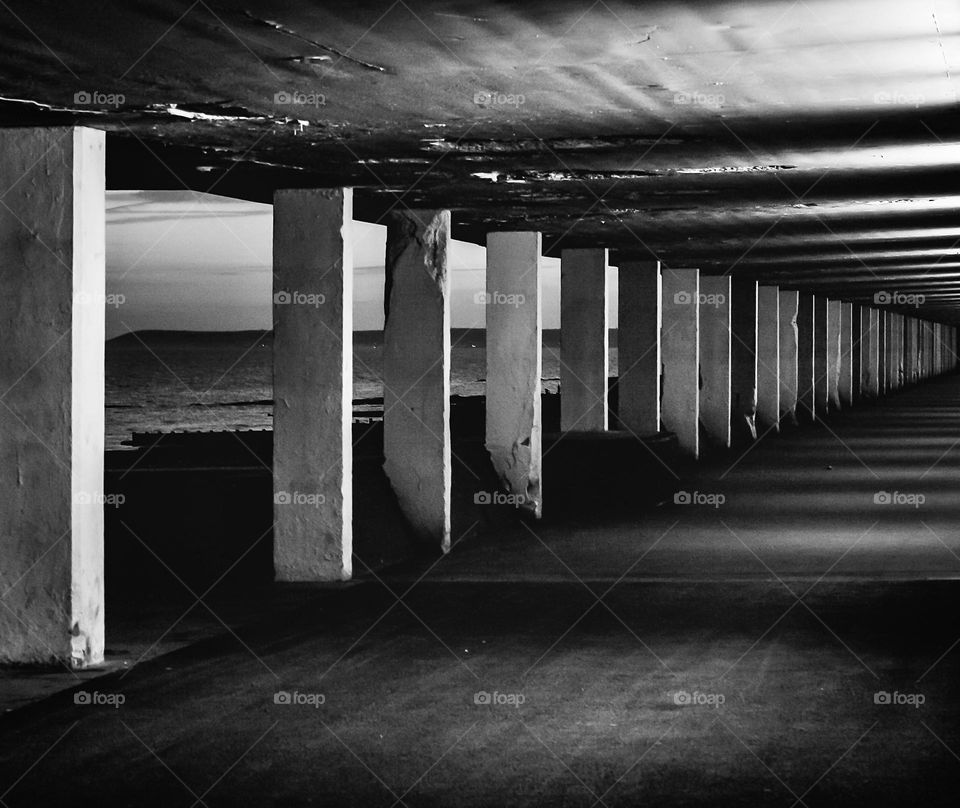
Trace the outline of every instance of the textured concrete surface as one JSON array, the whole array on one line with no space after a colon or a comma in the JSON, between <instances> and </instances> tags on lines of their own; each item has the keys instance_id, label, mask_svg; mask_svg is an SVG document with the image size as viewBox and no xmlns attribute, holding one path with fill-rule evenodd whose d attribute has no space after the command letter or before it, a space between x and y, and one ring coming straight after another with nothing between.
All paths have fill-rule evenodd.
<instances>
[{"instance_id":1,"label":"textured concrete surface","mask_svg":"<svg viewBox=\"0 0 960 808\"><path fill-rule=\"evenodd\" d=\"M781 412L780 401L780 326L779 287L760 285L758 293L757 336L757 369L758 405L757 412L759 423L762 429L778 430Z\"/></svg>"},{"instance_id":2,"label":"textured concrete surface","mask_svg":"<svg viewBox=\"0 0 960 808\"><path fill-rule=\"evenodd\" d=\"M446 551L450 546L452 472L450 418L450 358L451 352L449 282L447 260L450 237L450 211L402 211L393 213L388 226L385 270L387 309L384 330L384 467L399 504L414 532L426 543Z\"/></svg>"},{"instance_id":3,"label":"textured concrete surface","mask_svg":"<svg viewBox=\"0 0 960 808\"><path fill-rule=\"evenodd\" d=\"M0 662L41 663L60 661L83 667L100 663L104 650L103 514L105 257L104 252L104 134L90 129L51 128L27 130L0 130L0 173L4 178L0 223L0 328L4 341L0 359L0 605Z\"/></svg>"},{"instance_id":4,"label":"textured concrete surface","mask_svg":"<svg viewBox=\"0 0 960 808\"><path fill-rule=\"evenodd\" d=\"M779 295L779 304L780 310L779 323L780 395L780 404L781 420L790 425L797 423L798 379L798 345L797 320L799 301L799 292L782 289Z\"/></svg>"},{"instance_id":5,"label":"textured concrete surface","mask_svg":"<svg viewBox=\"0 0 960 808\"><path fill-rule=\"evenodd\" d=\"M732 336L731 313L732 300L731 291L731 279L727 277L700 277L700 289L704 302L700 309L700 419L707 433L716 445L727 448L731 445L732 422L731 417L731 348Z\"/></svg>"},{"instance_id":6,"label":"textured concrete surface","mask_svg":"<svg viewBox=\"0 0 960 808\"><path fill-rule=\"evenodd\" d=\"M663 384L661 404L661 415L664 426L676 434L680 447L695 459L699 454L699 392L700 388L699 355L699 318L700 300L699 271L695 269L665 269L662 274L662 324L661 343L663 370Z\"/></svg>"},{"instance_id":7,"label":"textured concrete surface","mask_svg":"<svg viewBox=\"0 0 960 808\"><path fill-rule=\"evenodd\" d=\"M659 262L621 262L618 273L619 283L618 310L618 376L619 418L624 427L640 437L655 435L660 431L661 409L661 344L662 298L661 273Z\"/></svg>"},{"instance_id":8,"label":"textured concrete surface","mask_svg":"<svg viewBox=\"0 0 960 808\"><path fill-rule=\"evenodd\" d=\"M274 431L275 535L274 550L277 579L284 581L346 580L352 573L352 461L351 438L353 369L352 318L353 258L348 230L352 221L352 190L287 190L278 192L274 204Z\"/></svg>"},{"instance_id":9,"label":"textured concrete surface","mask_svg":"<svg viewBox=\"0 0 960 808\"><path fill-rule=\"evenodd\" d=\"M747 442L756 439L757 383L757 304L758 282L734 278L731 292L733 297L731 318L732 330L731 356L732 370L732 405L733 437L739 442Z\"/></svg>"}]
</instances>

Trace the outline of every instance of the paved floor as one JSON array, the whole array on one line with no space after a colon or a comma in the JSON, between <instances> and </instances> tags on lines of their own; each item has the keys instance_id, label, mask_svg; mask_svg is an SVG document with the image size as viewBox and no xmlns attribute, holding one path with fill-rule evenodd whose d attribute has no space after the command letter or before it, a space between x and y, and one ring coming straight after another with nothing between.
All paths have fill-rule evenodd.
<instances>
[{"instance_id":1,"label":"paved floor","mask_svg":"<svg viewBox=\"0 0 960 808\"><path fill-rule=\"evenodd\" d=\"M481 538L468 533L446 558L391 570L349 587L298 588L204 599L172 632L167 629L191 602L146 605L115 617L117 643L147 654L144 661L0 717L0 805L266 805L740 805L953 805L960 780L960 702L954 688L960 672L960 498L956 494L960 445L960 379L951 377L780 437L768 436L743 458L714 459L677 483L677 491L726 499L712 504L663 504L647 514L586 502L580 520L550 520ZM181 637L179 647L159 655L148 649L163 634ZM881 491L895 502L874 502Z\"/></svg>"}]
</instances>

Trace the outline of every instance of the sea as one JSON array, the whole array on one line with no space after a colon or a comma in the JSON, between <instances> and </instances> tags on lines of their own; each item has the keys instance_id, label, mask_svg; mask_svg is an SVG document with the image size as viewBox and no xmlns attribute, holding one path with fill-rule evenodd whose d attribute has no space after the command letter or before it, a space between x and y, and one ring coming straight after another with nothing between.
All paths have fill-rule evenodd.
<instances>
[{"instance_id":1,"label":"sea","mask_svg":"<svg viewBox=\"0 0 960 808\"><path fill-rule=\"evenodd\" d=\"M133 433L260 430L272 428L272 335L268 332L214 332L140 331L109 340L106 345L106 450L125 450ZM353 390L355 414L379 410L383 393L382 370L382 332L361 331L354 334L354 373ZM472 329L454 329L451 333L451 393L463 396L482 396L485 388L485 331ZM546 392L557 392L559 384L559 331L543 331L542 385ZM610 348L610 376L617 375L616 346Z\"/></svg>"}]
</instances>

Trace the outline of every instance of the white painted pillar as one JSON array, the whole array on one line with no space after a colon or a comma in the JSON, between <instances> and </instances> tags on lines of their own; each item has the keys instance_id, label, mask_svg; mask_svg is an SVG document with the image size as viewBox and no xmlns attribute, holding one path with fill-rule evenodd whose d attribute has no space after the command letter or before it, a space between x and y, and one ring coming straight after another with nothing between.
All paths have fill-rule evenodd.
<instances>
[{"instance_id":1,"label":"white painted pillar","mask_svg":"<svg viewBox=\"0 0 960 808\"><path fill-rule=\"evenodd\" d=\"M699 456L699 269L662 269L662 334L661 339L663 370L662 419L664 426L676 434L680 448L695 458Z\"/></svg>"},{"instance_id":2,"label":"white painted pillar","mask_svg":"<svg viewBox=\"0 0 960 808\"><path fill-rule=\"evenodd\" d=\"M840 306L839 339L840 354L838 376L838 395L841 406L849 408L854 404L854 363L855 355L853 339L853 327L854 307L852 303L843 302Z\"/></svg>"},{"instance_id":3,"label":"white painted pillar","mask_svg":"<svg viewBox=\"0 0 960 808\"><path fill-rule=\"evenodd\" d=\"M0 500L3 504L0 544L0 663L42 664L60 662L82 668L103 662L104 649L103 521L105 274L105 185L104 132L84 128L0 129L0 192L0 330Z\"/></svg>"},{"instance_id":4,"label":"white painted pillar","mask_svg":"<svg viewBox=\"0 0 960 808\"><path fill-rule=\"evenodd\" d=\"M352 224L352 189L293 189L276 191L274 202L273 259L274 271L274 457L274 560L276 576L279 581L347 580L352 576L352 309L353 263L350 229Z\"/></svg>"},{"instance_id":5,"label":"white painted pillar","mask_svg":"<svg viewBox=\"0 0 960 808\"><path fill-rule=\"evenodd\" d=\"M542 455L541 386L542 349L541 288L541 235L537 232L494 232L487 235L486 349L487 365L486 398L486 446L501 485L507 493L518 496L518 507L539 519L542 514L541 467Z\"/></svg>"},{"instance_id":6,"label":"white painted pillar","mask_svg":"<svg viewBox=\"0 0 960 808\"><path fill-rule=\"evenodd\" d=\"M780 408L780 365L779 346L780 334L779 291L778 287L760 285L758 291L757 342L757 382L758 418L763 429L779 430Z\"/></svg>"},{"instance_id":7,"label":"white painted pillar","mask_svg":"<svg viewBox=\"0 0 960 808\"><path fill-rule=\"evenodd\" d=\"M815 316L814 295L807 293L800 293L798 303L797 329L798 335L798 414L803 421L815 421L817 416L815 366Z\"/></svg>"},{"instance_id":8,"label":"white painted pillar","mask_svg":"<svg viewBox=\"0 0 960 808\"><path fill-rule=\"evenodd\" d=\"M814 372L815 386L814 391L817 415L824 416L829 412L830 406L828 363L828 358L830 354L828 339L828 302L826 298L814 295Z\"/></svg>"},{"instance_id":9,"label":"white painted pillar","mask_svg":"<svg viewBox=\"0 0 960 808\"><path fill-rule=\"evenodd\" d=\"M798 382L798 345L797 322L799 295L798 291L781 290L779 294L779 349L780 371L780 407L781 419L790 424L797 424Z\"/></svg>"},{"instance_id":10,"label":"white painted pillar","mask_svg":"<svg viewBox=\"0 0 960 808\"><path fill-rule=\"evenodd\" d=\"M839 388L841 345L840 333L841 329L841 302L837 300L827 300L827 309L826 351L827 391L829 406L832 411L839 410L841 406Z\"/></svg>"},{"instance_id":11,"label":"white painted pillar","mask_svg":"<svg viewBox=\"0 0 960 808\"><path fill-rule=\"evenodd\" d=\"M618 268L618 418L625 429L640 438L655 435L660 431L662 294L660 263L656 262L623 261Z\"/></svg>"},{"instance_id":12,"label":"white painted pillar","mask_svg":"<svg viewBox=\"0 0 960 808\"><path fill-rule=\"evenodd\" d=\"M561 431L606 432L608 425L608 387L609 341L607 311L606 276L609 252L605 249L568 249L561 252L561 350L560 363Z\"/></svg>"},{"instance_id":13,"label":"white painted pillar","mask_svg":"<svg viewBox=\"0 0 960 808\"><path fill-rule=\"evenodd\" d=\"M757 383L757 313L758 283L754 280L743 280L733 279L731 289L732 298L731 315L732 337L731 341L732 387L732 426L733 440L756 441Z\"/></svg>"},{"instance_id":14,"label":"white painted pillar","mask_svg":"<svg viewBox=\"0 0 960 808\"><path fill-rule=\"evenodd\" d=\"M450 419L450 313L448 259L450 240L450 211L405 211L392 213L388 223L385 269L384 384L384 468L400 507L417 537L444 552L450 549L452 475Z\"/></svg>"},{"instance_id":15,"label":"white painted pillar","mask_svg":"<svg viewBox=\"0 0 960 808\"><path fill-rule=\"evenodd\" d=\"M730 276L705 276L700 278L700 372L702 384L700 392L700 418L707 433L720 446L727 448L731 445L731 282Z\"/></svg>"},{"instance_id":16,"label":"white painted pillar","mask_svg":"<svg viewBox=\"0 0 960 808\"><path fill-rule=\"evenodd\" d=\"M874 308L867 308L865 314L863 322L865 330L864 338L866 345L864 357L863 377L865 395L872 398L877 398L881 395L880 382L880 341L881 333L880 328L881 322L880 311Z\"/></svg>"}]
</instances>

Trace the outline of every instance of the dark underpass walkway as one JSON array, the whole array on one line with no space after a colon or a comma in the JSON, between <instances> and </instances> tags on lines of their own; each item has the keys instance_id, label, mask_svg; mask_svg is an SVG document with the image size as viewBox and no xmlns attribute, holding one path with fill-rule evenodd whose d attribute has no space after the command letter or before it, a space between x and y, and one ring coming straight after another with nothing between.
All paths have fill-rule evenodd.
<instances>
[{"instance_id":1,"label":"dark underpass walkway","mask_svg":"<svg viewBox=\"0 0 960 808\"><path fill-rule=\"evenodd\" d=\"M769 435L745 456L707 463L675 484L692 504L668 502L646 513L523 526L491 540L466 536L449 557L347 586L278 590L242 607L210 597L194 607L217 624L217 635L99 680L0 718L0 797L5 805L464 805L954 805L960 780L960 702L955 687L960 671L960 496L960 379L952 376L778 437ZM128 624L126 641L146 645L155 623ZM178 603L156 632L166 631L183 610Z\"/></svg>"}]
</instances>

